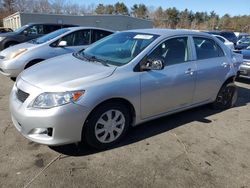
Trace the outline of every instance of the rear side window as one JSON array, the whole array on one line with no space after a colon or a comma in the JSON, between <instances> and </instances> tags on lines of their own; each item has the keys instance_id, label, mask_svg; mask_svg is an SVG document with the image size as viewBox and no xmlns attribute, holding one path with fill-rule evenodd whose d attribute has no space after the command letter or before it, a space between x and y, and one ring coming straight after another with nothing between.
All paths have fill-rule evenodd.
<instances>
[{"instance_id":1,"label":"rear side window","mask_svg":"<svg viewBox=\"0 0 250 188\"><path fill-rule=\"evenodd\" d=\"M149 56L149 58L159 58L163 59L166 65L166 66L171 65L187 62L189 59L188 39L187 37L178 37L180 38L175 38L167 40L159 45Z\"/></svg>"},{"instance_id":2,"label":"rear side window","mask_svg":"<svg viewBox=\"0 0 250 188\"><path fill-rule=\"evenodd\" d=\"M93 30L92 37L92 43L93 43L111 34L112 34L112 32L101 30Z\"/></svg>"},{"instance_id":3,"label":"rear side window","mask_svg":"<svg viewBox=\"0 0 250 188\"><path fill-rule=\"evenodd\" d=\"M47 34L57 30L61 28L59 25L44 25L44 34Z\"/></svg>"},{"instance_id":4,"label":"rear side window","mask_svg":"<svg viewBox=\"0 0 250 188\"><path fill-rule=\"evenodd\" d=\"M220 57L224 56L224 53L217 43L214 40L206 38L200 37L193 37L196 50L197 58L197 60L213 58Z\"/></svg>"}]
</instances>

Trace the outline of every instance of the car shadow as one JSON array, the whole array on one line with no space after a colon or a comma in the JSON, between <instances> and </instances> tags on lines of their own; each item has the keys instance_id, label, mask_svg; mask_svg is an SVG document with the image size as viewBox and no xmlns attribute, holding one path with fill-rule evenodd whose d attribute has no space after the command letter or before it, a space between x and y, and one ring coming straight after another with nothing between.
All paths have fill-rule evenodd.
<instances>
[{"instance_id":1,"label":"car shadow","mask_svg":"<svg viewBox=\"0 0 250 188\"><path fill-rule=\"evenodd\" d=\"M214 110L209 107L209 105L205 105L203 106L188 110L168 116L163 117L158 119L147 122L135 127L131 128L126 136L121 143L110 148L105 150L105 151L117 148L135 143L171 130L181 126L185 126L187 124L191 122L197 121L198 122L202 122L201 126L208 126L213 122L208 117L215 114L219 113L223 113L223 111ZM78 145L74 144L67 145L54 147L49 147L53 150L59 153L69 156L85 156L97 153L102 152L102 151L94 149L83 143ZM250 101L250 89L239 87L239 97L237 102L235 108L247 105Z\"/></svg>"}]
</instances>

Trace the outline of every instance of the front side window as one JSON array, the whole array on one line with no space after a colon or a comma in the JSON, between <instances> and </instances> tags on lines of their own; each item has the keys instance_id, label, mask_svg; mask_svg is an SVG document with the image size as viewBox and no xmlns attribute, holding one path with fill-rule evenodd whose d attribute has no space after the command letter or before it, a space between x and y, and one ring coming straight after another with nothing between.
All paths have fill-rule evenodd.
<instances>
[{"instance_id":1,"label":"front side window","mask_svg":"<svg viewBox=\"0 0 250 188\"><path fill-rule=\"evenodd\" d=\"M220 57L224 56L224 52L222 50L219 46L214 40L206 38L200 37L193 37L196 51L197 59L198 60L213 58Z\"/></svg>"},{"instance_id":2,"label":"front side window","mask_svg":"<svg viewBox=\"0 0 250 188\"><path fill-rule=\"evenodd\" d=\"M120 66L124 65L128 63L133 59L149 45L158 37L158 35L150 34L146 34L134 32L120 32L122 33L117 33L106 37L98 41L85 50L81 52L79 52L79 55L89 59L90 58L95 57L95 59L109 63L116 66Z\"/></svg>"},{"instance_id":3,"label":"front side window","mask_svg":"<svg viewBox=\"0 0 250 188\"><path fill-rule=\"evenodd\" d=\"M30 35L33 35L44 34L43 27L42 25L33 25L24 30L26 31L28 31L26 32Z\"/></svg>"},{"instance_id":4,"label":"front side window","mask_svg":"<svg viewBox=\"0 0 250 188\"><path fill-rule=\"evenodd\" d=\"M60 39L60 41L65 41L67 42L67 46L75 46L88 45L90 42L90 30L88 29L86 30L82 30L74 32L65 36Z\"/></svg>"},{"instance_id":5,"label":"front side window","mask_svg":"<svg viewBox=\"0 0 250 188\"><path fill-rule=\"evenodd\" d=\"M150 54L148 58L159 58L163 60L166 66L171 65L187 62L189 59L188 40L188 38L186 37L178 37L180 38L175 38L169 39L162 43Z\"/></svg>"}]
</instances>

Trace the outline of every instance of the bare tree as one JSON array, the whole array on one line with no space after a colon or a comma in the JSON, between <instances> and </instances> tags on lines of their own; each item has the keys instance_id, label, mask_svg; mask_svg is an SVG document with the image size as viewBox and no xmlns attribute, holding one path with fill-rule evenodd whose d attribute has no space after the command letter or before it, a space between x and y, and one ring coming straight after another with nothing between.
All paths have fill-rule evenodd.
<instances>
[{"instance_id":1,"label":"bare tree","mask_svg":"<svg viewBox=\"0 0 250 188\"><path fill-rule=\"evenodd\" d=\"M51 4L53 12L53 13L58 14L63 14L64 12L63 7L64 9L65 1L63 0L53 0Z\"/></svg>"}]
</instances>

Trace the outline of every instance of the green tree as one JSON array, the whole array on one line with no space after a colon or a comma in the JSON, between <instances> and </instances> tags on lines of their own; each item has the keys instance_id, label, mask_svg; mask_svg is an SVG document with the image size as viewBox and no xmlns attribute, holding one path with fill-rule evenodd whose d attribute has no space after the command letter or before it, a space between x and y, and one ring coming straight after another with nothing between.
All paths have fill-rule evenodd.
<instances>
[{"instance_id":1,"label":"green tree","mask_svg":"<svg viewBox=\"0 0 250 188\"><path fill-rule=\"evenodd\" d=\"M121 2L117 2L114 6L115 10L115 13L119 14L128 15L128 9L126 5L122 2L120 3Z\"/></svg>"},{"instance_id":2,"label":"green tree","mask_svg":"<svg viewBox=\"0 0 250 188\"><path fill-rule=\"evenodd\" d=\"M148 16L148 8L143 4L141 4L137 5L139 4L134 4L132 8L131 7L131 12L133 16L140 18L147 18Z\"/></svg>"},{"instance_id":3,"label":"green tree","mask_svg":"<svg viewBox=\"0 0 250 188\"><path fill-rule=\"evenodd\" d=\"M105 6L103 4L100 4L96 7L95 12L98 14L105 14Z\"/></svg>"},{"instance_id":4,"label":"green tree","mask_svg":"<svg viewBox=\"0 0 250 188\"><path fill-rule=\"evenodd\" d=\"M112 5L106 5L105 8L105 13L108 14L113 14L115 11L115 7Z\"/></svg>"}]
</instances>

